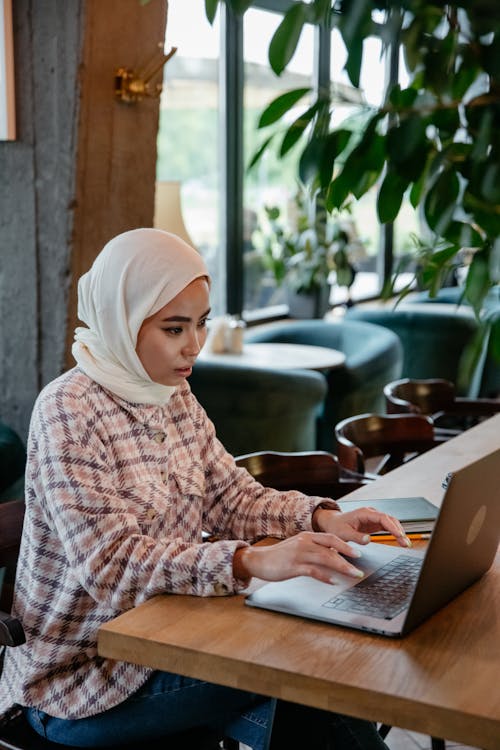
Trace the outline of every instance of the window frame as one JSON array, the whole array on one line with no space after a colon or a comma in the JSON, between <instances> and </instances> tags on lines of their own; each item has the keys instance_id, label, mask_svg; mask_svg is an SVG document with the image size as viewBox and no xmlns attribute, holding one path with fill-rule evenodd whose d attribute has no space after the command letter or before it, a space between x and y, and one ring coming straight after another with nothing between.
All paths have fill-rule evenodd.
<instances>
[{"instance_id":1,"label":"window frame","mask_svg":"<svg viewBox=\"0 0 500 750\"><path fill-rule=\"evenodd\" d=\"M243 20L222 2L220 6L221 18L221 33L220 38L221 50L220 91L222 179L220 224L223 244L222 251L226 269L225 306L228 314L243 316L244 282L243 246L244 147L243 138L243 98L244 76L243 43ZM316 26L313 68L314 85L316 90L330 84L331 33L329 29ZM393 268L394 224L387 224L381 227L379 246L377 250L377 272L380 292L374 297L379 297L384 285L389 281ZM399 45L394 43L389 53L385 87L386 91L398 78ZM255 0L252 7L283 15L294 0ZM253 311L246 317L261 321L280 316L280 311L273 308L268 311L264 308L259 311Z\"/></svg>"}]
</instances>

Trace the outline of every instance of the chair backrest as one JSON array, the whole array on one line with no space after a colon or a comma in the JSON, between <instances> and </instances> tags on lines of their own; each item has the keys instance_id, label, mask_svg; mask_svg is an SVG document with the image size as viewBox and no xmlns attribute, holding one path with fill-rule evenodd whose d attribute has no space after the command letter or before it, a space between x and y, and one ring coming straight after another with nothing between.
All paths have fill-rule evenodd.
<instances>
[{"instance_id":1,"label":"chair backrest","mask_svg":"<svg viewBox=\"0 0 500 750\"><path fill-rule=\"evenodd\" d=\"M411 413L431 415L439 411L445 411L453 407L455 399L455 387L452 382L444 379L414 379L404 378L387 384L384 388L384 394L386 401L386 408L388 413Z\"/></svg>"},{"instance_id":2,"label":"chair backrest","mask_svg":"<svg viewBox=\"0 0 500 750\"><path fill-rule=\"evenodd\" d=\"M17 563L19 552L23 526L25 505L24 501L16 500L0 504L0 645L14 646L24 643L24 634L21 624L9 614L11 609Z\"/></svg>"},{"instance_id":3,"label":"chair backrest","mask_svg":"<svg viewBox=\"0 0 500 750\"><path fill-rule=\"evenodd\" d=\"M337 453L340 463L348 469L362 474L366 472L366 458L382 457L380 463L371 470L376 474L382 474L404 463L413 456L426 451L438 444L442 441L436 436L432 419L424 415L406 414L379 415L375 414L362 414L340 421L335 428L335 435L337 443Z\"/></svg>"},{"instance_id":4,"label":"chair backrest","mask_svg":"<svg viewBox=\"0 0 500 750\"><path fill-rule=\"evenodd\" d=\"M343 470L336 456L327 452L320 451L302 452L282 452L264 451L243 455L236 458L237 465L246 468L253 477L265 486L280 490L298 490L308 495L338 498L358 488L367 482L365 478Z\"/></svg>"},{"instance_id":5,"label":"chair backrest","mask_svg":"<svg viewBox=\"0 0 500 750\"><path fill-rule=\"evenodd\" d=\"M500 412L500 399L472 398L456 396L454 384L449 381L437 379L418 380L402 379L387 384L384 388L384 393L386 400L386 408L388 413L417 413L430 416L433 420L436 430L440 431L447 430L450 436L470 427L482 420Z\"/></svg>"},{"instance_id":6,"label":"chair backrest","mask_svg":"<svg viewBox=\"0 0 500 750\"><path fill-rule=\"evenodd\" d=\"M23 500L15 500L0 504L0 568L2 572L0 588L0 608L8 611L11 607L15 576L23 526L25 505Z\"/></svg>"},{"instance_id":7,"label":"chair backrest","mask_svg":"<svg viewBox=\"0 0 500 750\"><path fill-rule=\"evenodd\" d=\"M22 482L26 460L26 451L23 443L18 435L14 430L4 423L0 421L0 502L13 499L21 495L14 493L13 485L18 481ZM10 491L12 488L12 495Z\"/></svg>"},{"instance_id":8,"label":"chair backrest","mask_svg":"<svg viewBox=\"0 0 500 750\"><path fill-rule=\"evenodd\" d=\"M327 391L327 383L322 373L305 370L282 370L266 368L254 368L207 362L199 359L196 363L189 381L192 390L214 424L219 438L227 450L234 456L258 450L297 451L312 450L316 449L316 420Z\"/></svg>"},{"instance_id":9,"label":"chair backrest","mask_svg":"<svg viewBox=\"0 0 500 750\"><path fill-rule=\"evenodd\" d=\"M440 378L457 384L465 348L477 335L478 325L471 308L457 308L451 305L422 304L402 304L397 307L366 307L361 305L350 309L345 318L371 322L389 328L399 336L403 346L404 354L403 366L400 376L413 379ZM468 390L464 384L464 394Z\"/></svg>"},{"instance_id":10,"label":"chair backrest","mask_svg":"<svg viewBox=\"0 0 500 750\"><path fill-rule=\"evenodd\" d=\"M276 342L313 345L328 347L341 351L346 357L344 365L324 373L329 387L318 421L318 434L316 448L334 453L334 439L332 426L342 419L356 413L384 411L383 385L401 376L401 368L403 356L401 343L397 335L387 328L356 320L345 319L337 321L313 320L283 321L254 329L250 328L245 335L245 340L251 342ZM304 450L304 448L287 448L281 450ZM266 448L273 447L267 444Z\"/></svg>"}]
</instances>

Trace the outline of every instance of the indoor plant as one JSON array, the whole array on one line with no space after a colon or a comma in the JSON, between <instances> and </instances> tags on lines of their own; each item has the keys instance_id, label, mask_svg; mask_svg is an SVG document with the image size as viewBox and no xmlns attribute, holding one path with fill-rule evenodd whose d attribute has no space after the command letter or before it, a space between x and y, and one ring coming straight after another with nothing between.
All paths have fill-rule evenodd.
<instances>
[{"instance_id":1,"label":"indoor plant","mask_svg":"<svg viewBox=\"0 0 500 750\"><path fill-rule=\"evenodd\" d=\"M394 81L382 106L373 109L360 134L331 126L332 104L328 90L317 90L315 101L305 103L303 112L288 125L288 112L311 93L307 90L288 91L273 100L262 114L260 124L266 135L259 153L276 142L283 157L292 143L303 142L300 170L301 179L310 185L315 184L324 192L327 211L342 209L348 200L358 199L378 182L378 217L381 224L389 224L397 218L404 195L418 208L425 223L425 251L419 255L421 279L434 295L447 269L464 247L473 249L463 294L482 322L484 300L491 286L500 282L500 60L500 17L497 12L497 0L462 0L445 4L418 0L313 0L309 2L298 0L290 4L269 45L269 63L279 76L293 57L304 26L310 22L326 30L338 27L347 50L346 70L353 86L359 86L364 44L369 37L379 37L385 49L403 52L410 80L403 87ZM239 14L257 3L250 0L205 0L208 18L212 19L220 1ZM472 363L480 356L484 335L489 335L487 323L481 329ZM281 130L269 131L279 122L285 123ZM387 293L391 292L390 278L386 278ZM388 266L387 274L396 272Z\"/></svg>"},{"instance_id":2,"label":"indoor plant","mask_svg":"<svg viewBox=\"0 0 500 750\"><path fill-rule=\"evenodd\" d=\"M271 271L278 286L285 284L289 311L292 317L322 317L327 312L331 282L349 288L354 281L355 269L350 256L352 250L361 244L352 234L352 228L347 220L334 219L323 210L317 195L310 196L305 188L299 188L287 218L278 206L265 207L267 226L256 230L252 239L255 246L260 252L264 266Z\"/></svg>"}]
</instances>

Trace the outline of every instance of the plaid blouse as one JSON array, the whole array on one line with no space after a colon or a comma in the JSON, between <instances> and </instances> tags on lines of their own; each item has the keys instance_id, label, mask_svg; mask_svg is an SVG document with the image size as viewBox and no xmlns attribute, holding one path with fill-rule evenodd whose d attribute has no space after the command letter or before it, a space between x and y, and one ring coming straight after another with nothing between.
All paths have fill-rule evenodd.
<instances>
[{"instance_id":1,"label":"plaid blouse","mask_svg":"<svg viewBox=\"0 0 500 750\"><path fill-rule=\"evenodd\" d=\"M26 482L26 515L17 575L13 614L22 620L28 642L7 652L0 687L0 715L16 704L38 708L53 716L72 720L100 713L125 700L145 682L152 671L141 666L102 658L97 654L97 630L102 623L162 592L216 597L242 591L243 583L232 576L232 558L236 549L265 536L284 538L311 528L311 515L321 499L261 487L246 470L237 467L216 437L214 427L186 384L162 407L127 403L98 385L76 367L49 384L36 400L30 428ZM222 539L213 543L202 543L202 529Z\"/></svg>"}]
</instances>

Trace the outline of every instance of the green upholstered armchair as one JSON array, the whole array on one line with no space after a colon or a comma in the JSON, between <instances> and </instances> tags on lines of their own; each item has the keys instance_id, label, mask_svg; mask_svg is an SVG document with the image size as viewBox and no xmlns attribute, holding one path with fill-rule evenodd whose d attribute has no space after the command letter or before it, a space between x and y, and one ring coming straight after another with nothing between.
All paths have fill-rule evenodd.
<instances>
[{"instance_id":1,"label":"green upholstered armchair","mask_svg":"<svg viewBox=\"0 0 500 750\"><path fill-rule=\"evenodd\" d=\"M24 497L24 474L26 459L26 450L20 438L15 431L4 423L0 422L0 502L16 499Z\"/></svg>"},{"instance_id":2,"label":"green upholstered armchair","mask_svg":"<svg viewBox=\"0 0 500 750\"><path fill-rule=\"evenodd\" d=\"M485 353L478 392L479 397L492 398L496 398L500 397L500 362L498 357L500 350L500 306L490 309L485 317L490 321L492 325L488 342Z\"/></svg>"},{"instance_id":3,"label":"green upholstered armchair","mask_svg":"<svg viewBox=\"0 0 500 750\"><path fill-rule=\"evenodd\" d=\"M449 380L457 384L460 361L464 348L473 338L478 328L477 322L471 309L444 304L402 303L397 308L389 307L379 308L362 306L351 308L347 314L347 319L374 323L389 329L398 335L403 345L404 357L401 377L413 379L422 379L437 378Z\"/></svg>"},{"instance_id":4,"label":"green upholstered armchair","mask_svg":"<svg viewBox=\"0 0 500 750\"><path fill-rule=\"evenodd\" d=\"M328 384L328 391L318 418L317 449L335 452L334 425L343 418L368 411L384 411L383 386L392 379L394 373L400 373L403 357L401 344L396 334L382 327L358 321L344 320L339 321L309 320L275 323L260 329L249 330L244 339L249 342L278 342L314 345L333 348L343 352L347 356L344 365L324 373Z\"/></svg>"},{"instance_id":5,"label":"green upholstered armchair","mask_svg":"<svg viewBox=\"0 0 500 750\"><path fill-rule=\"evenodd\" d=\"M327 382L321 373L303 370L289 370L259 369L197 360L189 381L192 390L214 424L218 437L229 452L235 455L264 450L287 451L305 451L314 449L316 442L316 420L327 391Z\"/></svg>"},{"instance_id":6,"label":"green upholstered armchair","mask_svg":"<svg viewBox=\"0 0 500 750\"><path fill-rule=\"evenodd\" d=\"M431 297L428 291L424 291L413 294L407 298L409 302L446 303L449 304L470 306L468 302L463 296L464 288L460 286L444 287L439 290L436 295ZM483 304L485 310L492 310L500 307L500 285L495 285L490 289L485 298Z\"/></svg>"}]
</instances>

